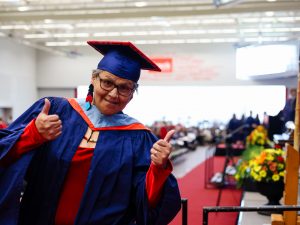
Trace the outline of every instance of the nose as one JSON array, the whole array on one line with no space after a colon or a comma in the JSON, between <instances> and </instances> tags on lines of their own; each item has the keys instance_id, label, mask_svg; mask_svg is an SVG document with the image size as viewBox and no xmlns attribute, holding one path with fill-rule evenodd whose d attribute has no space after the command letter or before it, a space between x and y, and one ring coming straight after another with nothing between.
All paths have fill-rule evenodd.
<instances>
[{"instance_id":1,"label":"nose","mask_svg":"<svg viewBox=\"0 0 300 225\"><path fill-rule=\"evenodd\" d=\"M110 96L113 97L118 97L118 92L117 87L114 87L109 93Z\"/></svg>"}]
</instances>

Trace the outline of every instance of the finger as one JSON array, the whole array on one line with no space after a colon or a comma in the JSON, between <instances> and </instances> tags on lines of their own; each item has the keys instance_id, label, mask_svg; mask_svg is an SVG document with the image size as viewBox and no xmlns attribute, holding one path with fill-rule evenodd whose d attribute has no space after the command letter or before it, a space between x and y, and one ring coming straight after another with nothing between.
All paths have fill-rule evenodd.
<instances>
[{"instance_id":1,"label":"finger","mask_svg":"<svg viewBox=\"0 0 300 225\"><path fill-rule=\"evenodd\" d=\"M52 122L56 122L60 121L60 119L58 115L54 114L55 115L48 115L47 117L47 121Z\"/></svg>"},{"instance_id":2,"label":"finger","mask_svg":"<svg viewBox=\"0 0 300 225\"><path fill-rule=\"evenodd\" d=\"M60 135L61 135L62 132L60 132L50 135L49 135L45 138L49 140L54 140L55 139Z\"/></svg>"},{"instance_id":3,"label":"finger","mask_svg":"<svg viewBox=\"0 0 300 225\"><path fill-rule=\"evenodd\" d=\"M46 114L47 115L48 115L51 105L50 101L46 98L45 99L45 103L41 112L42 113Z\"/></svg>"},{"instance_id":4,"label":"finger","mask_svg":"<svg viewBox=\"0 0 300 225\"><path fill-rule=\"evenodd\" d=\"M175 130L170 130L166 135L164 139L165 141L169 142L170 141L172 137L175 132Z\"/></svg>"},{"instance_id":5,"label":"finger","mask_svg":"<svg viewBox=\"0 0 300 225\"><path fill-rule=\"evenodd\" d=\"M62 129L62 127L58 126L60 127L56 127L52 129L52 132L55 134L61 131Z\"/></svg>"},{"instance_id":6,"label":"finger","mask_svg":"<svg viewBox=\"0 0 300 225\"><path fill-rule=\"evenodd\" d=\"M50 130L50 129L54 129L62 125L60 121L51 122L47 121L45 121L42 127L42 128Z\"/></svg>"},{"instance_id":7,"label":"finger","mask_svg":"<svg viewBox=\"0 0 300 225\"><path fill-rule=\"evenodd\" d=\"M61 136L62 131L60 131L56 133L53 135L53 138L57 138L60 134Z\"/></svg>"},{"instance_id":8,"label":"finger","mask_svg":"<svg viewBox=\"0 0 300 225\"><path fill-rule=\"evenodd\" d=\"M152 152L150 153L154 155L157 154L158 151L156 149L152 148L150 152Z\"/></svg>"},{"instance_id":9,"label":"finger","mask_svg":"<svg viewBox=\"0 0 300 225\"><path fill-rule=\"evenodd\" d=\"M52 128L56 130L61 130L62 129L62 125L61 124L57 124L52 127Z\"/></svg>"}]
</instances>

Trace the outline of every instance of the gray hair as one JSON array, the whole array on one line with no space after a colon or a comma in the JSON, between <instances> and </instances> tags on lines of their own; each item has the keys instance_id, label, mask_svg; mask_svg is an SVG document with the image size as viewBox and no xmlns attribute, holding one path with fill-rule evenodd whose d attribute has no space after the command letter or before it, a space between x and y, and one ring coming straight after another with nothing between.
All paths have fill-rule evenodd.
<instances>
[{"instance_id":1,"label":"gray hair","mask_svg":"<svg viewBox=\"0 0 300 225\"><path fill-rule=\"evenodd\" d=\"M98 76L103 70L98 69L94 69L92 72L92 77L94 78Z\"/></svg>"}]
</instances>

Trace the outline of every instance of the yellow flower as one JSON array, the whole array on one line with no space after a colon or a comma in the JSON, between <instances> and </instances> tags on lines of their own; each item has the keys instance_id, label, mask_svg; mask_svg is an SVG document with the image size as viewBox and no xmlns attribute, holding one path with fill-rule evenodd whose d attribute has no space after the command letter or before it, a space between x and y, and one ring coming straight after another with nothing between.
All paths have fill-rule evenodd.
<instances>
[{"instance_id":1,"label":"yellow flower","mask_svg":"<svg viewBox=\"0 0 300 225\"><path fill-rule=\"evenodd\" d=\"M285 171L281 171L280 173L279 171L279 175L282 177L284 177L285 173Z\"/></svg>"},{"instance_id":2,"label":"yellow flower","mask_svg":"<svg viewBox=\"0 0 300 225\"><path fill-rule=\"evenodd\" d=\"M277 174L273 174L272 177L273 182L274 181L278 181L280 178L281 177Z\"/></svg>"},{"instance_id":3,"label":"yellow flower","mask_svg":"<svg viewBox=\"0 0 300 225\"><path fill-rule=\"evenodd\" d=\"M265 130L264 126L259 125L247 136L246 141L247 146L252 145L258 145L263 146L269 142L271 141L268 138L266 128Z\"/></svg>"},{"instance_id":4,"label":"yellow flower","mask_svg":"<svg viewBox=\"0 0 300 225\"><path fill-rule=\"evenodd\" d=\"M280 163L278 163L277 166L278 170L283 170L285 166L284 164Z\"/></svg>"},{"instance_id":5,"label":"yellow flower","mask_svg":"<svg viewBox=\"0 0 300 225\"><path fill-rule=\"evenodd\" d=\"M255 172L259 172L261 168L261 166L256 164L255 163L254 170Z\"/></svg>"},{"instance_id":6,"label":"yellow flower","mask_svg":"<svg viewBox=\"0 0 300 225\"><path fill-rule=\"evenodd\" d=\"M259 173L261 177L266 177L267 174L265 170L261 170Z\"/></svg>"}]
</instances>

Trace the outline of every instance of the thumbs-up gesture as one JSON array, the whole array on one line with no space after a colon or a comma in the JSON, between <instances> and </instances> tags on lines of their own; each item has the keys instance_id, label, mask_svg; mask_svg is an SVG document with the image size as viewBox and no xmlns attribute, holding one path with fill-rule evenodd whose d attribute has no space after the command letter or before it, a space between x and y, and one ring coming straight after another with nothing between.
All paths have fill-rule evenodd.
<instances>
[{"instance_id":1,"label":"thumbs-up gesture","mask_svg":"<svg viewBox=\"0 0 300 225\"><path fill-rule=\"evenodd\" d=\"M160 166L164 168L166 166L169 156L172 151L172 146L169 142L171 138L175 132L175 130L170 130L166 135L164 139L161 139L156 142L151 149L151 159L152 163L156 165L156 166Z\"/></svg>"},{"instance_id":2,"label":"thumbs-up gesture","mask_svg":"<svg viewBox=\"0 0 300 225\"><path fill-rule=\"evenodd\" d=\"M46 98L45 99L45 103L43 108L36 119L35 124L38 131L45 139L49 140L53 140L57 138L61 133L62 127L62 123L58 115L48 115L51 105L50 101Z\"/></svg>"}]
</instances>

